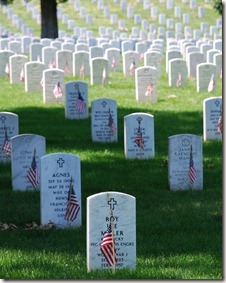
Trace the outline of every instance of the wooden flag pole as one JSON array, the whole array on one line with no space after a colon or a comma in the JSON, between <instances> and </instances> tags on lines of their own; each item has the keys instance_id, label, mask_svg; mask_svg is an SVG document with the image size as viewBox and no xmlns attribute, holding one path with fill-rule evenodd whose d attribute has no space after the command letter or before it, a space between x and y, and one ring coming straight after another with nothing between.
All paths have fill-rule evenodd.
<instances>
[{"instance_id":1,"label":"wooden flag pole","mask_svg":"<svg viewBox=\"0 0 226 283\"><path fill-rule=\"evenodd\" d=\"M110 213L110 222L112 233L112 244L113 260L114 266L113 273L117 272L116 271L116 267L115 256L115 247L114 238L114 234L113 219L113 213L111 208Z\"/></svg>"}]
</instances>

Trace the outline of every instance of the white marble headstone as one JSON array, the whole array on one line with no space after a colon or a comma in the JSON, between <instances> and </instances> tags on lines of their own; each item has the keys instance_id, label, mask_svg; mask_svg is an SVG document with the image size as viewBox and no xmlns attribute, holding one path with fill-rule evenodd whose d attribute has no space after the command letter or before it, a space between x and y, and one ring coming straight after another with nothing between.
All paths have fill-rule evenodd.
<instances>
[{"instance_id":1,"label":"white marble headstone","mask_svg":"<svg viewBox=\"0 0 226 283\"><path fill-rule=\"evenodd\" d=\"M14 55L14 52L7 50L0 50L0 77L6 77L6 72L5 72L7 64L8 64L8 68L9 66L9 60L10 56Z\"/></svg>"},{"instance_id":2,"label":"white marble headstone","mask_svg":"<svg viewBox=\"0 0 226 283\"><path fill-rule=\"evenodd\" d=\"M135 76L136 96L136 100L140 102L140 101L144 102L157 102L157 71L155 67L152 67L146 66L144 67L140 67L135 70Z\"/></svg>"},{"instance_id":3,"label":"white marble headstone","mask_svg":"<svg viewBox=\"0 0 226 283\"><path fill-rule=\"evenodd\" d=\"M213 84L213 90L210 92L215 91L216 87L216 66L213 64L205 63L201 63L203 64L198 64L196 68L197 72L197 77L196 84L197 92L204 91L210 91L208 90L212 79L212 77L214 81Z\"/></svg>"},{"instance_id":4,"label":"white marble headstone","mask_svg":"<svg viewBox=\"0 0 226 283\"><path fill-rule=\"evenodd\" d=\"M73 66L72 64L73 71L73 76L78 76L82 79L83 79L88 76L90 76L90 71L89 56L89 52L85 51L78 51L73 53Z\"/></svg>"},{"instance_id":5,"label":"white marble headstone","mask_svg":"<svg viewBox=\"0 0 226 283\"><path fill-rule=\"evenodd\" d=\"M100 85L98 84L107 85L108 83L109 72L108 69L108 60L100 57L95 58L91 59L90 64L90 81L91 85Z\"/></svg>"},{"instance_id":6,"label":"white marble headstone","mask_svg":"<svg viewBox=\"0 0 226 283\"><path fill-rule=\"evenodd\" d=\"M24 79L23 79L25 75L24 64L28 62L28 57L20 54L21 55L14 55L10 56L9 60L10 72L10 82L11 84L16 83L20 83L18 84L24 83ZM21 72L23 72L23 76L21 78Z\"/></svg>"},{"instance_id":7,"label":"white marble headstone","mask_svg":"<svg viewBox=\"0 0 226 283\"><path fill-rule=\"evenodd\" d=\"M118 140L118 132L117 111L117 105L115 100L107 98L99 98L101 99L96 99L92 101L91 106L91 123L92 141L99 142L117 142Z\"/></svg>"},{"instance_id":8,"label":"white marble headstone","mask_svg":"<svg viewBox=\"0 0 226 283\"><path fill-rule=\"evenodd\" d=\"M203 102L203 135L204 141L209 140L222 139L222 134L218 129L218 123L220 115L222 111L222 98L220 97L209 97L211 98L204 99Z\"/></svg>"},{"instance_id":9,"label":"white marble headstone","mask_svg":"<svg viewBox=\"0 0 226 283\"><path fill-rule=\"evenodd\" d=\"M29 190L39 189L40 185L40 158L46 154L46 142L45 137L39 135L31 134L21 134L11 138L11 157L12 179L12 184L13 190L18 190L22 191Z\"/></svg>"},{"instance_id":10,"label":"white marble headstone","mask_svg":"<svg viewBox=\"0 0 226 283\"><path fill-rule=\"evenodd\" d=\"M58 228L76 227L81 225L82 208L81 201L81 171L80 158L75 155L67 153L55 153L46 155L41 158L41 185L40 189L41 207L41 224L48 224L50 221L56 224Z\"/></svg>"},{"instance_id":11,"label":"white marble headstone","mask_svg":"<svg viewBox=\"0 0 226 283\"><path fill-rule=\"evenodd\" d=\"M11 160L11 143L10 139L14 136L18 135L19 131L19 122L18 115L14 113L8 112L0 112L0 130L1 128L0 135L0 162L10 162Z\"/></svg>"},{"instance_id":12,"label":"white marble headstone","mask_svg":"<svg viewBox=\"0 0 226 283\"><path fill-rule=\"evenodd\" d=\"M168 156L169 160L168 165L168 179L171 192L172 191L183 190L187 190L191 189L198 190L203 189L203 166L202 141L202 137L190 134L179 134L172 136L168 137Z\"/></svg>"},{"instance_id":13,"label":"white marble headstone","mask_svg":"<svg viewBox=\"0 0 226 283\"><path fill-rule=\"evenodd\" d=\"M89 113L88 112L88 84L85 82L77 81L73 81L71 82L67 82L65 85L65 117L68 119L83 119L88 118Z\"/></svg>"},{"instance_id":14,"label":"white marble headstone","mask_svg":"<svg viewBox=\"0 0 226 283\"><path fill-rule=\"evenodd\" d=\"M63 103L65 99L65 90L64 75L64 71L59 69L54 68L52 69L48 69L43 71L43 102L46 103Z\"/></svg>"},{"instance_id":15,"label":"white marble headstone","mask_svg":"<svg viewBox=\"0 0 226 283\"><path fill-rule=\"evenodd\" d=\"M119 192L108 191L89 196L87 199L87 267L88 271L95 269L113 269L115 265L109 265L107 262L100 249L101 243L107 228L111 225L113 236L113 240L115 251L116 264L115 269L121 269L125 268L132 269L136 268L136 200L134 196Z\"/></svg>"},{"instance_id":16,"label":"white marble headstone","mask_svg":"<svg viewBox=\"0 0 226 283\"><path fill-rule=\"evenodd\" d=\"M124 147L125 157L128 159L147 159L155 157L155 149L154 126L154 116L150 114L142 113L134 113L128 115L124 117Z\"/></svg>"}]
</instances>

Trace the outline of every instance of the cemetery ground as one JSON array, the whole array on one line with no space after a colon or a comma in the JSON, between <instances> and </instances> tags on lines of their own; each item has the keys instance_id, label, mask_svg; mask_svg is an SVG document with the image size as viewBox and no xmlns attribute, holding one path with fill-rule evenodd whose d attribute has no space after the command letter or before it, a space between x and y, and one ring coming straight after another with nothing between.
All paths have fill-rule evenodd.
<instances>
[{"instance_id":1,"label":"cemetery ground","mask_svg":"<svg viewBox=\"0 0 226 283\"><path fill-rule=\"evenodd\" d=\"M13 191L11 181L11 168L9 164L0 164L0 202L1 228L5 222L9 229L0 230L0 278L11 279L176 279L222 279L222 140L211 140L203 142L203 190L193 191L194 190L170 192L168 182L168 136L185 133L203 136L203 100L212 96L222 96L221 79L217 80L217 87L214 93L203 92L197 93L194 79L189 79L185 88L168 87L168 80L165 72L158 80L158 101L154 103L137 102L135 98L135 86L134 77L124 78L122 72L110 74L109 85L104 86L100 85L88 86L89 100L89 118L82 120L65 120L64 104L43 104L41 93L25 93L24 85L10 84L8 78L0 78L1 89L0 102L0 111L9 111L19 115L19 133L34 133L46 137L46 153L62 152L76 154L81 160L82 227L74 229L60 229L40 227L40 191ZM90 195L106 191L116 191L130 194L136 198L136 239L137 259L136 270L118 270L114 273L110 270L87 272L86 259L86 200ZM124 159L123 117L134 112L151 113L154 117L155 139L155 157L148 160L138 160ZM118 142L110 143L91 142L91 100L104 97L117 100L118 116ZM75 77L66 77L65 82L80 79ZM84 79L89 84L89 78Z\"/></svg>"}]
</instances>

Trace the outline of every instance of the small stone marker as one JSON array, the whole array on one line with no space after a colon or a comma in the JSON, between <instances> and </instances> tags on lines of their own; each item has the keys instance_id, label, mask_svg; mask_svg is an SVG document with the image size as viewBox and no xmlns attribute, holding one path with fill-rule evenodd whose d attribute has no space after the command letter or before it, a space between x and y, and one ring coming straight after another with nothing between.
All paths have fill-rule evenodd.
<instances>
[{"instance_id":1,"label":"small stone marker","mask_svg":"<svg viewBox=\"0 0 226 283\"><path fill-rule=\"evenodd\" d=\"M24 76L25 84L25 91L28 92L42 92L42 76L43 72L46 68L44 64L44 63L32 61L24 64L25 78Z\"/></svg>"},{"instance_id":2,"label":"small stone marker","mask_svg":"<svg viewBox=\"0 0 226 283\"><path fill-rule=\"evenodd\" d=\"M124 147L125 157L129 159L146 159L153 158L155 155L154 127L154 116L150 114L142 113L134 113L128 115L124 117Z\"/></svg>"},{"instance_id":3,"label":"small stone marker","mask_svg":"<svg viewBox=\"0 0 226 283\"><path fill-rule=\"evenodd\" d=\"M95 58L91 59L90 64L90 81L91 85L95 85L102 84L103 86L108 84L108 60L100 57Z\"/></svg>"},{"instance_id":4,"label":"small stone marker","mask_svg":"<svg viewBox=\"0 0 226 283\"><path fill-rule=\"evenodd\" d=\"M65 94L64 75L64 71L59 69L48 69L43 71L43 102L46 103L63 103L65 98Z\"/></svg>"},{"instance_id":5,"label":"small stone marker","mask_svg":"<svg viewBox=\"0 0 226 283\"><path fill-rule=\"evenodd\" d=\"M91 128L92 134L92 141L97 142L117 142L118 140L118 133L117 112L117 105L115 100L106 98L99 98L101 99L96 99L92 101L91 106L91 114L92 130Z\"/></svg>"},{"instance_id":6,"label":"small stone marker","mask_svg":"<svg viewBox=\"0 0 226 283\"><path fill-rule=\"evenodd\" d=\"M13 190L18 190L22 191L29 190L39 189L40 183L40 158L46 154L46 144L45 137L39 135L31 134L21 134L11 138L11 157L12 179L12 184Z\"/></svg>"},{"instance_id":7,"label":"small stone marker","mask_svg":"<svg viewBox=\"0 0 226 283\"><path fill-rule=\"evenodd\" d=\"M196 84L197 92L203 91L214 92L216 88L216 66L213 64L206 63L202 63L197 65L197 79Z\"/></svg>"},{"instance_id":8,"label":"small stone marker","mask_svg":"<svg viewBox=\"0 0 226 283\"><path fill-rule=\"evenodd\" d=\"M92 195L87 198L87 267L88 271L95 269L111 269L115 271L125 268L132 269L136 268L136 200L134 196L119 192L108 191ZM106 232L108 232L108 236L111 237L111 242L105 246ZM111 250L110 254L106 253L109 248Z\"/></svg>"},{"instance_id":9,"label":"small stone marker","mask_svg":"<svg viewBox=\"0 0 226 283\"><path fill-rule=\"evenodd\" d=\"M72 82L67 82L65 85L65 93L66 91L65 98L65 117L68 119L83 119L88 118L88 84L84 82L78 81L74 81Z\"/></svg>"},{"instance_id":10,"label":"small stone marker","mask_svg":"<svg viewBox=\"0 0 226 283\"><path fill-rule=\"evenodd\" d=\"M197 190L203 189L203 167L202 142L202 137L190 134L180 134L178 135L170 136L168 139L168 156L169 160L168 167L168 177L170 189L171 191L184 190L192 189Z\"/></svg>"},{"instance_id":11,"label":"small stone marker","mask_svg":"<svg viewBox=\"0 0 226 283\"><path fill-rule=\"evenodd\" d=\"M211 98L204 99L203 102L203 135L204 141L209 140L222 139L222 134L221 132L219 122L220 124L220 116L222 113L222 97L209 97Z\"/></svg>"},{"instance_id":12,"label":"small stone marker","mask_svg":"<svg viewBox=\"0 0 226 283\"><path fill-rule=\"evenodd\" d=\"M19 128L18 115L14 113L8 112L0 112L0 130L1 128L0 135L0 162L10 162L11 160L11 143L10 139L14 136L18 135Z\"/></svg>"},{"instance_id":13,"label":"small stone marker","mask_svg":"<svg viewBox=\"0 0 226 283\"><path fill-rule=\"evenodd\" d=\"M56 224L58 228L76 227L81 225L82 206L81 205L81 173L80 158L72 154L64 153L55 153L46 155L41 158L41 224L48 224L50 221Z\"/></svg>"},{"instance_id":14,"label":"small stone marker","mask_svg":"<svg viewBox=\"0 0 226 283\"><path fill-rule=\"evenodd\" d=\"M135 70L135 76L136 96L136 100L138 101L142 101L157 102L157 69L154 67L144 66L146 67L140 67Z\"/></svg>"}]
</instances>

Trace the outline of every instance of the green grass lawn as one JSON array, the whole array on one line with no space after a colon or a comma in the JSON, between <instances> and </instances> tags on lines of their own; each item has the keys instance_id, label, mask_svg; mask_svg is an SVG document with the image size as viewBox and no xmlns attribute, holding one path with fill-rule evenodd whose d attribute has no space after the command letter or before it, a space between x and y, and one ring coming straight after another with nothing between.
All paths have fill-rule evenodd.
<instances>
[{"instance_id":1,"label":"green grass lawn","mask_svg":"<svg viewBox=\"0 0 226 283\"><path fill-rule=\"evenodd\" d=\"M31 133L46 136L46 153L62 152L76 154L81 160L82 210L82 227L75 229L54 229L44 230L26 229L26 224L34 222L40 225L40 191L13 192L11 182L11 164L0 164L0 222L16 224L17 230L0 230L0 278L11 279L130 279L223 279L222 226L222 141L203 141L203 176L204 182L202 191L186 191L170 192L168 182L168 136L185 133L203 136L203 100L212 96L222 96L221 80L217 79L217 85L215 93L197 92L195 79L189 79L186 87L172 89L168 85L168 77L165 73L165 60L163 60L162 75L158 82L158 101L154 103L137 102L135 98L135 82L133 77L125 78L121 72L110 74L108 86L97 85L91 86L88 78L84 79L88 83L89 113L91 113L91 103L93 99L105 97L115 99L118 107L118 143L92 143L91 138L91 117L84 120L65 120L64 105L43 105L42 93L25 93L23 85L10 84L8 78L0 78L0 111L9 111L19 115L19 134ZM136 197L137 267L133 270L117 270L115 274L109 271L95 271L87 272L86 263L86 198L91 195L109 190L126 193ZM155 158L148 160L125 160L124 153L123 117L134 112L142 112L154 115L155 139ZM80 79L75 77L66 77L65 82ZM70 5L65 3L64 9L70 11ZM218 16L210 17L210 23L215 21ZM208 15L212 13L209 5L204 4L208 9ZM22 8L16 2L14 10ZM113 1L107 1L108 4L114 6ZM86 6L90 1L83 1Z\"/></svg>"}]
</instances>

